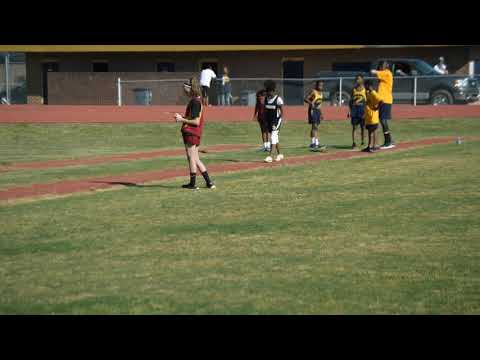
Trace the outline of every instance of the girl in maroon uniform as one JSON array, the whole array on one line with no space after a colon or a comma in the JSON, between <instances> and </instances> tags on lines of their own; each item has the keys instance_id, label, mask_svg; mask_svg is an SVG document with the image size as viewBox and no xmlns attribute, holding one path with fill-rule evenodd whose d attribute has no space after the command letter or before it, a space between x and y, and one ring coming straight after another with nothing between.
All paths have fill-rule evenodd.
<instances>
[{"instance_id":1,"label":"girl in maroon uniform","mask_svg":"<svg viewBox=\"0 0 480 360\"><path fill-rule=\"evenodd\" d=\"M197 78L191 78L188 83L184 83L183 87L186 95L190 98L184 117L177 113L175 115L175 120L182 123L181 131L186 150L187 160L189 165L190 175L190 183L182 186L183 188L190 189L199 189L196 185L196 178L197 168L199 169L205 181L208 188L212 189L216 188L214 184L210 179L206 167L200 159L198 149L200 143L204 122L203 106L201 96L201 90Z\"/></svg>"},{"instance_id":2,"label":"girl in maroon uniform","mask_svg":"<svg viewBox=\"0 0 480 360\"><path fill-rule=\"evenodd\" d=\"M265 101L266 93L265 89L262 89L257 92L256 97L256 102L253 120L258 121L260 128L262 136L263 146L259 151L266 151L266 152L270 151L270 144L268 130L264 115L265 111Z\"/></svg>"}]
</instances>

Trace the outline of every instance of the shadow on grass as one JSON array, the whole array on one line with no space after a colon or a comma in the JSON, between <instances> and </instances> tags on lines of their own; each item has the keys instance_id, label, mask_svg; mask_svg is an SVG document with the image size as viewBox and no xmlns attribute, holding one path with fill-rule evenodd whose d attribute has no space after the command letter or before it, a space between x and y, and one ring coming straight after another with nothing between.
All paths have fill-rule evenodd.
<instances>
[{"instance_id":1,"label":"shadow on grass","mask_svg":"<svg viewBox=\"0 0 480 360\"><path fill-rule=\"evenodd\" d=\"M328 145L329 148L338 149L345 149L352 150L351 144L350 146L348 145Z\"/></svg>"},{"instance_id":2,"label":"shadow on grass","mask_svg":"<svg viewBox=\"0 0 480 360\"><path fill-rule=\"evenodd\" d=\"M145 188L160 188L173 189L177 189L181 187L173 185L155 184L147 185L143 184L139 184L130 182L118 182L112 181L114 182L102 181L92 181L95 183L99 183L113 185L121 185L126 187Z\"/></svg>"}]
</instances>

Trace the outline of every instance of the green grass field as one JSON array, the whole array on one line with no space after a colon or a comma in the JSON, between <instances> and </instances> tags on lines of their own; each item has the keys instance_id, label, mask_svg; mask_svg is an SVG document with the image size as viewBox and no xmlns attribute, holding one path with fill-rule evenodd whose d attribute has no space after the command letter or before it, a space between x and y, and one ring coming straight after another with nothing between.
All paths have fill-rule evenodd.
<instances>
[{"instance_id":1,"label":"green grass field","mask_svg":"<svg viewBox=\"0 0 480 360\"><path fill-rule=\"evenodd\" d=\"M176 179L138 187L15 204L0 204L0 314L11 314L393 314L480 314L480 141L468 141L460 145L452 143L399 152L385 152L366 157L304 165L213 175L218 187L215 191L187 192L178 188L186 179ZM147 151L181 146L176 125L0 125L2 163L7 163ZM17 185L185 166L184 157L45 170L20 170L0 174L0 189ZM479 136L480 121L473 119L400 121L392 124L397 142L441 136ZM212 124L206 129L205 144L236 143L259 144L256 124ZM282 130L281 139L287 157L305 154L309 136L305 123L291 122ZM332 146L330 151L345 151L350 142L347 122L328 122L322 125L323 141ZM249 150L205 155L206 164L261 159L263 154Z\"/></svg>"}]
</instances>

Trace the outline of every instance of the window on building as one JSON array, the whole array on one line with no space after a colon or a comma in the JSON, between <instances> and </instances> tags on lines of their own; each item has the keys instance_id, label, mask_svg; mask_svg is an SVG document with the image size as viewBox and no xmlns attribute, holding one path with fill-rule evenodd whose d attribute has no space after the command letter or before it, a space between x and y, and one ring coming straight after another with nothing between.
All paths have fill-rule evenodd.
<instances>
[{"instance_id":1,"label":"window on building","mask_svg":"<svg viewBox=\"0 0 480 360\"><path fill-rule=\"evenodd\" d=\"M108 72L108 62L92 62L92 71L95 72Z\"/></svg>"},{"instance_id":2,"label":"window on building","mask_svg":"<svg viewBox=\"0 0 480 360\"><path fill-rule=\"evenodd\" d=\"M175 72L175 64L172 62L158 62L157 65L157 72Z\"/></svg>"},{"instance_id":3,"label":"window on building","mask_svg":"<svg viewBox=\"0 0 480 360\"><path fill-rule=\"evenodd\" d=\"M370 69L370 63L368 62L348 62L342 63L344 62L340 63L333 63L332 66L332 70L335 71L342 71L355 72L353 71L362 72L368 72Z\"/></svg>"}]
</instances>

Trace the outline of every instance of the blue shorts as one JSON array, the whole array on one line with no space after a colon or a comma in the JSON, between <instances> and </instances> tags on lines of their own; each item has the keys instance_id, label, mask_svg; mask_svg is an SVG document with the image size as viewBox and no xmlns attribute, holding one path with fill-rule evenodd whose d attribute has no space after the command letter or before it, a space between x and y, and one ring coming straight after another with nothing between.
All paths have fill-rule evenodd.
<instances>
[{"instance_id":1,"label":"blue shorts","mask_svg":"<svg viewBox=\"0 0 480 360\"><path fill-rule=\"evenodd\" d=\"M381 103L379 107L379 114L380 120L390 120L391 118L391 114L392 104Z\"/></svg>"},{"instance_id":2,"label":"blue shorts","mask_svg":"<svg viewBox=\"0 0 480 360\"><path fill-rule=\"evenodd\" d=\"M366 126L365 125L364 118L362 117L351 117L351 122L352 126L356 126L360 125L362 127Z\"/></svg>"},{"instance_id":3,"label":"blue shorts","mask_svg":"<svg viewBox=\"0 0 480 360\"><path fill-rule=\"evenodd\" d=\"M309 110L308 123L311 124L320 124L322 117L322 113L320 109L316 108L312 108L310 109Z\"/></svg>"}]
</instances>

